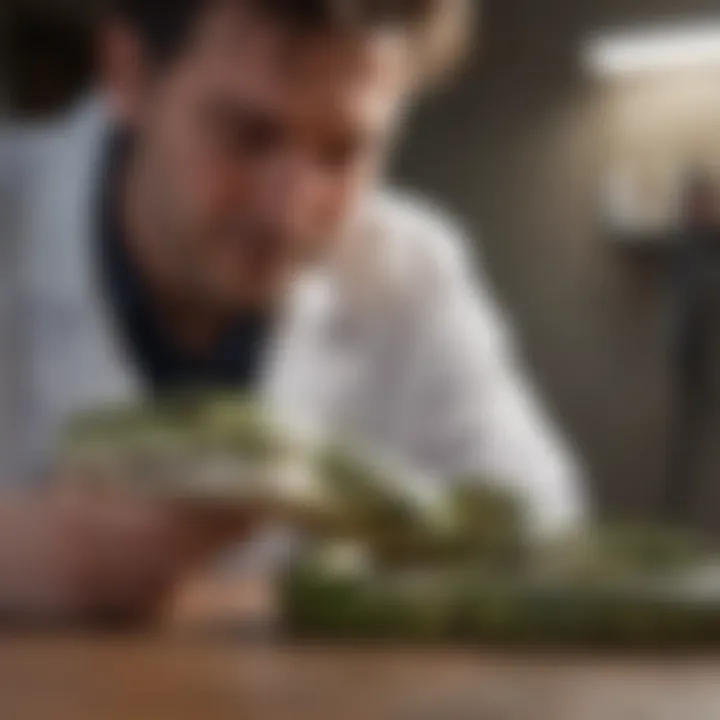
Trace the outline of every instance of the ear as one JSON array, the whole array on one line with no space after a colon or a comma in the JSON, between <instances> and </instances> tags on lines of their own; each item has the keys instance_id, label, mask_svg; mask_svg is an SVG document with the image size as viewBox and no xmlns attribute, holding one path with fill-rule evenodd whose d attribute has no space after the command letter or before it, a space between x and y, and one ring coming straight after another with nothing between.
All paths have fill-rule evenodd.
<instances>
[{"instance_id":1,"label":"ear","mask_svg":"<svg viewBox=\"0 0 720 720\"><path fill-rule=\"evenodd\" d=\"M127 26L119 22L110 21L102 28L98 40L98 50L100 77L106 95L116 116L119 121L133 125L139 123L143 97L149 74L149 66L139 37Z\"/></svg>"}]
</instances>

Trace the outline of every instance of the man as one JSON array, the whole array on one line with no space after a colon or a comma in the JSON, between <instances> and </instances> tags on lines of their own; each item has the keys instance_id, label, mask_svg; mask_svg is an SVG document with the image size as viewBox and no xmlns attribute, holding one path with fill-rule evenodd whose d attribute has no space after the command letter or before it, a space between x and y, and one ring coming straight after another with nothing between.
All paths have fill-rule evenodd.
<instances>
[{"instance_id":1,"label":"man","mask_svg":"<svg viewBox=\"0 0 720 720\"><path fill-rule=\"evenodd\" d=\"M7 478L45 476L57 432L74 411L196 384L257 391L283 415L350 437L444 479L470 475L508 484L525 500L535 532L559 531L578 520L582 504L569 454L541 412L515 364L510 338L488 294L474 283L464 244L452 226L420 204L377 188L383 160L405 112L468 21L464 2L449 0L125 0L103 41L104 100L89 102L54 130L14 142L6 191L5 286L3 406L9 409L2 457ZM102 506L87 498L51 499L40 493L4 502L2 512L16 521L0 523L0 586L14 603L81 612L152 607L189 564L214 549L220 539L196 518L180 518L163 508Z\"/></svg>"}]
</instances>

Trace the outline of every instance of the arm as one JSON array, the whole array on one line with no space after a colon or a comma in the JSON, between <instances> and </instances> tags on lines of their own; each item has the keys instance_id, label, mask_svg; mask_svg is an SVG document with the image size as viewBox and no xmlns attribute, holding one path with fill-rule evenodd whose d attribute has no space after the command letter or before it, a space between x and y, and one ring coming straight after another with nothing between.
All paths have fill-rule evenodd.
<instances>
[{"instance_id":1,"label":"arm","mask_svg":"<svg viewBox=\"0 0 720 720\"><path fill-rule=\"evenodd\" d=\"M106 614L145 619L159 610L187 571L245 534L242 520L190 516L186 510L152 506L148 502L74 495L33 487L14 447L26 441L18 416L28 402L18 380L23 363L19 333L23 317L17 310L19 265L17 250L23 239L23 226L33 210L32 193L39 162L44 158L46 130L21 131L0 125L0 615L68 620Z\"/></svg>"},{"instance_id":2,"label":"arm","mask_svg":"<svg viewBox=\"0 0 720 720\"><path fill-rule=\"evenodd\" d=\"M8 491L0 494L0 617L56 621L116 620L136 622L157 619L184 578L224 548L231 547L246 534L248 522L236 516L205 516L187 509L165 507L125 498L99 498L76 493Z\"/></svg>"},{"instance_id":3,"label":"arm","mask_svg":"<svg viewBox=\"0 0 720 720\"><path fill-rule=\"evenodd\" d=\"M454 243L450 258L443 258L437 282L425 287L421 316L418 320L418 341L414 358L412 405L407 421L414 426L414 454L432 471L446 478L476 477L505 485L525 501L533 530L542 536L572 528L583 518L585 499L575 458L540 403L517 358L509 330L484 283L479 283L468 271L472 261L456 250L459 245Z\"/></svg>"}]
</instances>

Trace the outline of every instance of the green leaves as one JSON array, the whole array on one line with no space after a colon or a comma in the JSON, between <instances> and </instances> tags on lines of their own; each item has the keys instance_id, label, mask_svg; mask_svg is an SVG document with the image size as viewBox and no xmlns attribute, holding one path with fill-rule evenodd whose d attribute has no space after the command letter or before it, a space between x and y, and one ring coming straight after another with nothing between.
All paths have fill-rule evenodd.
<instances>
[{"instance_id":1,"label":"green leaves","mask_svg":"<svg viewBox=\"0 0 720 720\"><path fill-rule=\"evenodd\" d=\"M702 542L688 534L642 523L582 528L570 536L543 543L529 538L523 504L499 483L472 477L449 482L442 491L427 492L424 479L377 458L337 444L316 445L279 424L266 408L246 397L193 395L166 398L146 405L110 408L81 417L67 430L58 459L60 474L73 475L82 481L203 503L209 498L225 507L253 508L300 528L322 544L352 540L366 561L349 573L319 560L321 554L307 553L283 580L282 594L289 631L304 637L516 644L602 645L637 647L720 642L720 590L696 597L684 589L686 576L712 558Z\"/></svg>"}]
</instances>

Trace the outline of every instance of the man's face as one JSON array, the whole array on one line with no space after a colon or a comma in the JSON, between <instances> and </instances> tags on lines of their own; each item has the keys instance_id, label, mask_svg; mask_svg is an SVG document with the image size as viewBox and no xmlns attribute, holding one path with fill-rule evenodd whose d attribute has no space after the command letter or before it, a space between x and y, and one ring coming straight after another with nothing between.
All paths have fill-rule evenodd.
<instances>
[{"instance_id":1,"label":"man's face","mask_svg":"<svg viewBox=\"0 0 720 720\"><path fill-rule=\"evenodd\" d=\"M198 300L227 310L272 301L298 266L328 252L351 220L363 193L377 174L404 99L408 75L407 44L400 33L352 36L329 33L301 34L271 21L249 16L236 9L218 8L207 15L180 56L155 72L147 68L136 74L137 83L119 83L111 89L123 101L136 132L138 165L143 182L141 205L150 218L172 271L180 275Z\"/></svg>"}]
</instances>

